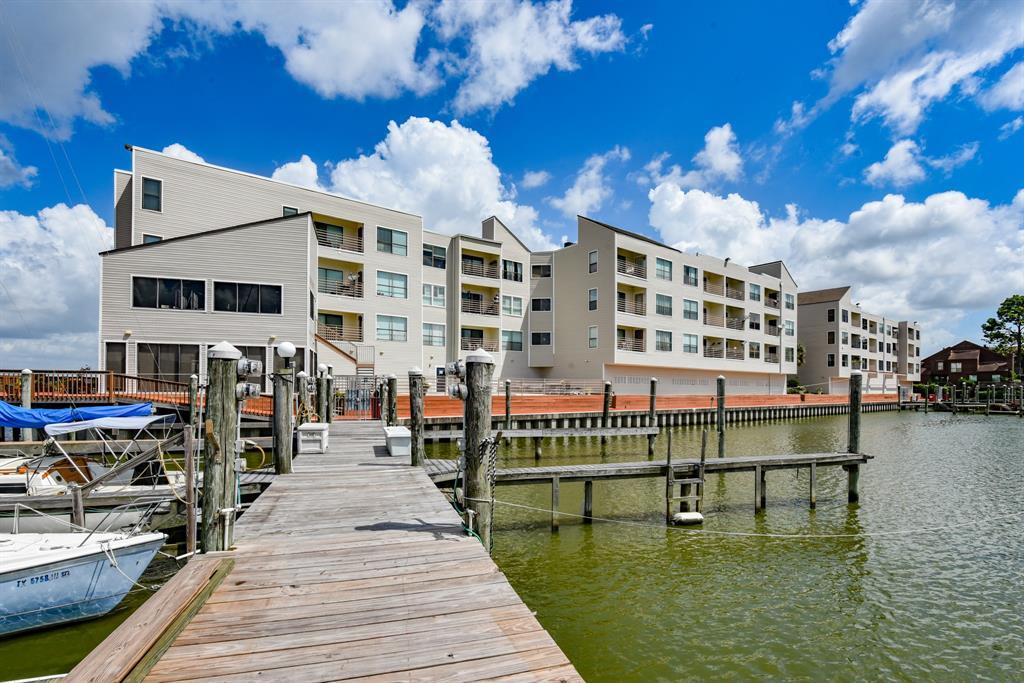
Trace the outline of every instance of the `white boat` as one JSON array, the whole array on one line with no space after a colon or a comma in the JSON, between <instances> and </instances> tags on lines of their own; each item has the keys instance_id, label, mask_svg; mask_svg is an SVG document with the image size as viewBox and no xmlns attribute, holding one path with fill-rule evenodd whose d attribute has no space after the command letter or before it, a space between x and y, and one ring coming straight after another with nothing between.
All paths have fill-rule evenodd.
<instances>
[{"instance_id":1,"label":"white boat","mask_svg":"<svg viewBox=\"0 0 1024 683\"><path fill-rule=\"evenodd\" d=\"M45 534L20 533L16 534L0 534L0 636L104 615L114 609L133 588L165 540L163 533L149 533L134 535L111 533L67 533Z\"/></svg>"}]
</instances>

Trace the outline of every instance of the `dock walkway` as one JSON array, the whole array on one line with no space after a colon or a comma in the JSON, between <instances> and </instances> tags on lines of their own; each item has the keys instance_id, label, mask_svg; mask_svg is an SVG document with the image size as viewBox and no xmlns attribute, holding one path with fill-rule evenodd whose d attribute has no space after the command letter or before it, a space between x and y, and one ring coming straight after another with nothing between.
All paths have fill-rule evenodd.
<instances>
[{"instance_id":1,"label":"dock walkway","mask_svg":"<svg viewBox=\"0 0 1024 683\"><path fill-rule=\"evenodd\" d=\"M458 680L573 681L582 680L548 633L543 629L477 540L463 534L459 517L423 470L387 456L379 422L334 424L331 428L329 454L296 457L293 474L278 477L238 522L235 535L234 566L144 678L148 681L319 681L352 680L395 681Z\"/></svg>"}]
</instances>

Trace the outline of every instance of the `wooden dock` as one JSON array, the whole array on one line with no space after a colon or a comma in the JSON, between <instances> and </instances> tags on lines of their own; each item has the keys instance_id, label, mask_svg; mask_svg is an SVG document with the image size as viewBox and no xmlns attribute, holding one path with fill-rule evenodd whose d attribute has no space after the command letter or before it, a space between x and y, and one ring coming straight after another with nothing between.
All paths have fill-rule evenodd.
<instances>
[{"instance_id":1,"label":"wooden dock","mask_svg":"<svg viewBox=\"0 0 1024 683\"><path fill-rule=\"evenodd\" d=\"M479 542L463 533L460 519L423 470L387 456L379 422L332 424L329 454L298 456L292 474L279 476L237 523L234 551L201 556L185 568L198 567L177 583L202 582L189 576L218 577L210 562L229 562L206 597L192 585L168 588L193 599L191 604L168 605L173 598L165 588L152 597L69 675L68 681L146 680L151 681L320 681L353 680L396 681L454 680L581 681L573 666L508 583Z\"/></svg>"}]
</instances>

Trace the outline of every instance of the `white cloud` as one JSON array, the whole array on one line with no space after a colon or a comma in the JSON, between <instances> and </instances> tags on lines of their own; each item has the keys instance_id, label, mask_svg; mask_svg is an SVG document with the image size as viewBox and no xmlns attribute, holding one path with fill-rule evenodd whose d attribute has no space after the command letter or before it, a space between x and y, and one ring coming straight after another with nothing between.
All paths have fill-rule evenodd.
<instances>
[{"instance_id":1,"label":"white cloud","mask_svg":"<svg viewBox=\"0 0 1024 683\"><path fill-rule=\"evenodd\" d=\"M927 164L932 167L944 171L947 175L953 171L957 167L961 166L974 159L980 147L979 143L977 141L961 145L954 153L941 157L924 159Z\"/></svg>"},{"instance_id":2,"label":"white cloud","mask_svg":"<svg viewBox=\"0 0 1024 683\"><path fill-rule=\"evenodd\" d=\"M181 159L201 163L206 163L203 158L180 143L173 143L163 148L162 152L170 156Z\"/></svg>"},{"instance_id":3,"label":"white cloud","mask_svg":"<svg viewBox=\"0 0 1024 683\"><path fill-rule=\"evenodd\" d=\"M38 172L36 166L21 166L15 157L13 151L6 138L0 135L0 189L18 186L25 188L31 187Z\"/></svg>"},{"instance_id":4,"label":"white cloud","mask_svg":"<svg viewBox=\"0 0 1024 683\"><path fill-rule=\"evenodd\" d=\"M1024 62L1019 62L1011 68L1001 77L999 81L981 95L979 100L984 108L991 111L1000 108L1015 110L1024 110Z\"/></svg>"},{"instance_id":5,"label":"white cloud","mask_svg":"<svg viewBox=\"0 0 1024 683\"><path fill-rule=\"evenodd\" d=\"M289 162L275 169L272 175L273 179L312 189L323 189L319 180L317 164L307 155L303 154L298 161Z\"/></svg>"},{"instance_id":6,"label":"white cloud","mask_svg":"<svg viewBox=\"0 0 1024 683\"><path fill-rule=\"evenodd\" d=\"M99 252L113 246L113 231L88 206L59 204L42 210L36 215L26 215L13 211L0 211L0 272L4 273L0 290L0 355L16 366L30 363L38 366L44 357L47 363L72 367L95 363L98 305Z\"/></svg>"},{"instance_id":7,"label":"white cloud","mask_svg":"<svg viewBox=\"0 0 1024 683\"><path fill-rule=\"evenodd\" d=\"M533 81L551 70L570 71L579 68L577 57L580 52L594 54L622 50L625 44L620 19L614 15L602 15L579 21L571 20L572 0L555 0L545 3L502 1L491 3L474 3L455 0L444 0L433 10L439 33L445 40L463 36L467 44L466 56L454 58L454 67L466 76L454 99L455 112L462 113L494 108L511 102L517 94Z\"/></svg>"},{"instance_id":8,"label":"white cloud","mask_svg":"<svg viewBox=\"0 0 1024 683\"><path fill-rule=\"evenodd\" d=\"M593 155L587 158L577 174L574 182L561 197L548 197L548 203L570 219L578 215L586 215L601 208L603 204L613 193L610 181L604 171L610 161L629 161L630 153L627 148L617 146L605 153Z\"/></svg>"},{"instance_id":9,"label":"white cloud","mask_svg":"<svg viewBox=\"0 0 1024 683\"><path fill-rule=\"evenodd\" d=\"M667 171L663 171L663 165L670 156L666 153L658 155L644 166L644 172L634 177L642 185L672 182L684 188L706 188L723 181L735 181L743 175L743 160L738 149L736 136L728 122L720 126L711 128L704 136L705 145L692 159L696 168L684 172L679 165L672 165Z\"/></svg>"},{"instance_id":10,"label":"white cloud","mask_svg":"<svg viewBox=\"0 0 1024 683\"><path fill-rule=\"evenodd\" d=\"M450 125L425 118L411 117L403 123L389 122L387 137L377 144L372 153L336 162L331 172L329 189L342 195L422 215L425 229L451 234L459 232L478 234L481 219L494 214L519 235L532 249L550 249L556 245L537 225L538 213L533 207L517 203L512 189L504 183L500 170L494 163L488 140L477 132L453 120Z\"/></svg>"},{"instance_id":11,"label":"white cloud","mask_svg":"<svg viewBox=\"0 0 1024 683\"><path fill-rule=\"evenodd\" d=\"M543 169L539 171L529 171L525 172L521 181L522 188L530 189L537 188L547 183L551 178L551 174Z\"/></svg>"},{"instance_id":12,"label":"white cloud","mask_svg":"<svg viewBox=\"0 0 1024 683\"><path fill-rule=\"evenodd\" d=\"M887 152L883 161L873 163L866 168L864 172L865 181L870 185L877 186L889 185L901 187L923 180L926 176L926 172L920 162L920 149L915 141L908 139L904 139L896 142Z\"/></svg>"},{"instance_id":13,"label":"white cloud","mask_svg":"<svg viewBox=\"0 0 1024 683\"><path fill-rule=\"evenodd\" d=\"M1001 140L1005 140L1024 127L1024 116L1019 116L1014 119L1004 124L1000 127L1000 131L998 137Z\"/></svg>"},{"instance_id":14,"label":"white cloud","mask_svg":"<svg viewBox=\"0 0 1024 683\"><path fill-rule=\"evenodd\" d=\"M673 183L664 183L650 191L649 221L666 242L690 250L751 264L782 258L804 290L848 284L855 286L855 296L867 308L891 316L918 320L925 324L925 338L928 346L951 337L953 328L967 311L990 310L1010 292L1024 290L1024 192L1020 190L1011 203L996 206L956 191L931 195L922 202L908 202L903 196L892 194L865 204L843 220L806 218L791 204L783 217L770 217L754 202L735 194L720 196L697 189L685 190ZM940 263L944 278L959 283L955 288L935 286L935 266Z\"/></svg>"}]
</instances>

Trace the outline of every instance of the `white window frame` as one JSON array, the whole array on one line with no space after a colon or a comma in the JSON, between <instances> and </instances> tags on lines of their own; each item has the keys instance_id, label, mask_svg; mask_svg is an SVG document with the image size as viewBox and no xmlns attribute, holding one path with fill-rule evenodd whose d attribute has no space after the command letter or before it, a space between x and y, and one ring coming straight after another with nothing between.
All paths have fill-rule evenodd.
<instances>
[{"instance_id":1,"label":"white window frame","mask_svg":"<svg viewBox=\"0 0 1024 683\"><path fill-rule=\"evenodd\" d=\"M208 278L207 281L209 286L208 290L209 294L208 299L207 310L211 313L217 315L240 315L245 316L264 315L262 316L271 315L283 316L285 311L285 287L283 283L273 282L254 282L251 280L240 280L221 278ZM281 288L281 313L276 314L270 313L257 313L233 311L218 311L215 307L215 290L217 282L240 284L277 286Z\"/></svg>"},{"instance_id":2,"label":"white window frame","mask_svg":"<svg viewBox=\"0 0 1024 683\"><path fill-rule=\"evenodd\" d=\"M699 335L687 333L683 333L683 343L681 349L682 352L689 353L700 353L700 339ZM688 338L694 339L694 344L692 350L689 351L687 342Z\"/></svg>"},{"instance_id":3,"label":"white window frame","mask_svg":"<svg viewBox=\"0 0 1024 683\"><path fill-rule=\"evenodd\" d=\"M531 330L530 335L530 346L537 346L548 347L552 346L553 336L551 331L539 330ZM545 345L545 343L534 344L533 339L534 334L548 334L548 341Z\"/></svg>"},{"instance_id":4,"label":"white window frame","mask_svg":"<svg viewBox=\"0 0 1024 683\"><path fill-rule=\"evenodd\" d=\"M510 316L519 317L523 317L523 298L518 296L502 294L502 314ZM519 302L518 312L516 312L515 302ZM505 305L507 299L509 302L508 312Z\"/></svg>"},{"instance_id":5,"label":"white window frame","mask_svg":"<svg viewBox=\"0 0 1024 683\"><path fill-rule=\"evenodd\" d=\"M525 352L526 349L523 336L524 332L521 330L506 330L502 329L500 337L500 347L503 352ZM520 348L516 349L506 348L506 334L510 335L517 334L519 335L519 342Z\"/></svg>"},{"instance_id":6,"label":"white window frame","mask_svg":"<svg viewBox=\"0 0 1024 683\"><path fill-rule=\"evenodd\" d=\"M422 327L424 346L435 347L442 347L446 346L446 325L442 323L437 323L423 322ZM427 330L427 326L432 326L441 330L440 335L441 343L439 344L427 343L427 339L436 339L438 335L431 333L428 338Z\"/></svg>"},{"instance_id":7,"label":"white window frame","mask_svg":"<svg viewBox=\"0 0 1024 683\"><path fill-rule=\"evenodd\" d=\"M595 326L588 326L588 348L593 349L599 348L599 330L598 326L594 325Z\"/></svg>"},{"instance_id":8,"label":"white window frame","mask_svg":"<svg viewBox=\"0 0 1024 683\"><path fill-rule=\"evenodd\" d=\"M552 297L535 297L531 299L530 311L538 313L550 313L552 310ZM534 301L548 301L548 309L534 309L533 304Z\"/></svg>"},{"instance_id":9,"label":"white window frame","mask_svg":"<svg viewBox=\"0 0 1024 683\"><path fill-rule=\"evenodd\" d=\"M408 316L401 316L386 314L375 314L375 326L374 337L375 341L402 343L408 342L408 337L409 333L408 326ZM405 320L405 328L406 340L382 339L378 336L379 332L379 320L383 317Z\"/></svg>"},{"instance_id":10,"label":"white window frame","mask_svg":"<svg viewBox=\"0 0 1024 683\"><path fill-rule=\"evenodd\" d=\"M407 258L410 245L409 238L409 234L407 231L387 226L377 225L376 228L378 230L383 229L404 234L406 239L405 242L406 250L406 254L397 254L392 251L385 251L380 249L380 241L378 233L375 231L374 237L376 244L376 253L381 253L402 258ZM392 246L394 243L392 240Z\"/></svg>"},{"instance_id":11,"label":"white window frame","mask_svg":"<svg viewBox=\"0 0 1024 683\"><path fill-rule=\"evenodd\" d=\"M163 190L164 179L152 176L148 176L140 175L141 180L140 187L140 210L163 214L163 200L165 196ZM150 209L144 207L145 187L145 179L157 181L160 183L160 209Z\"/></svg>"},{"instance_id":12,"label":"white window frame","mask_svg":"<svg viewBox=\"0 0 1024 683\"><path fill-rule=\"evenodd\" d=\"M374 287L376 296L383 298L408 300L409 290L409 275L405 273L393 271L383 271L378 269L376 272ZM405 297L392 296L385 294L380 294L379 290L380 280L380 275L383 273L390 275L396 275L405 277Z\"/></svg>"},{"instance_id":13,"label":"white window frame","mask_svg":"<svg viewBox=\"0 0 1024 683\"><path fill-rule=\"evenodd\" d=\"M671 295L662 293L656 293L655 300L655 314L658 315L670 317L673 315L673 298ZM668 303L669 313L663 313L658 311L658 297L664 297L668 299Z\"/></svg>"},{"instance_id":14,"label":"white window frame","mask_svg":"<svg viewBox=\"0 0 1024 683\"><path fill-rule=\"evenodd\" d=\"M599 254L598 250L593 250L588 253L588 274L596 273L599 272ZM594 256L593 260L590 259Z\"/></svg>"},{"instance_id":15,"label":"white window frame","mask_svg":"<svg viewBox=\"0 0 1024 683\"><path fill-rule=\"evenodd\" d=\"M595 311L599 310L599 293L598 288L588 288L588 311ZM591 293L593 293L593 297L591 299Z\"/></svg>"},{"instance_id":16,"label":"white window frame","mask_svg":"<svg viewBox=\"0 0 1024 683\"><path fill-rule=\"evenodd\" d=\"M700 302L698 301L687 299L684 298L683 302L682 311L683 319L688 320L699 321L701 311ZM687 317L687 308L686 306L687 302L695 304L695 310L694 308L695 316L693 317Z\"/></svg>"},{"instance_id":17,"label":"white window frame","mask_svg":"<svg viewBox=\"0 0 1024 683\"><path fill-rule=\"evenodd\" d=\"M446 285L440 285L428 283L422 283L422 290L426 290L430 288L429 295L427 291L422 291L423 302L423 306L437 308L446 308ZM436 295L438 289L440 289L440 304L435 302L439 299ZM429 304L427 301L429 298Z\"/></svg>"},{"instance_id":18,"label":"white window frame","mask_svg":"<svg viewBox=\"0 0 1024 683\"><path fill-rule=\"evenodd\" d=\"M673 277L673 269L674 265L672 261L668 259L664 259L659 257L655 257L655 279L659 279L671 282ZM662 277L659 273L659 266L663 263L668 264L668 277Z\"/></svg>"},{"instance_id":19,"label":"white window frame","mask_svg":"<svg viewBox=\"0 0 1024 683\"><path fill-rule=\"evenodd\" d=\"M163 241L163 237L152 233L141 233L142 241L140 244L154 244ZM157 239L150 242L146 242L146 237L154 237Z\"/></svg>"},{"instance_id":20,"label":"white window frame","mask_svg":"<svg viewBox=\"0 0 1024 683\"><path fill-rule=\"evenodd\" d=\"M655 329L655 352L672 352L673 348L673 335L671 330L661 330ZM659 342L659 335L666 334L668 335L668 349L658 348Z\"/></svg>"},{"instance_id":21,"label":"white window frame","mask_svg":"<svg viewBox=\"0 0 1024 683\"><path fill-rule=\"evenodd\" d=\"M282 205L282 217L290 217L298 215L300 212L298 208L293 206L286 205ZM290 209L294 210L294 213L290 214L283 213L285 209Z\"/></svg>"}]
</instances>

